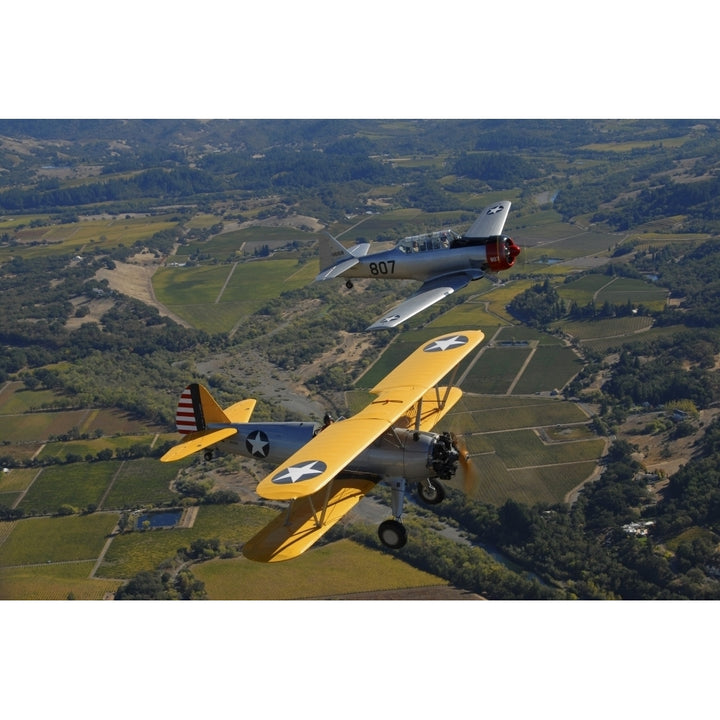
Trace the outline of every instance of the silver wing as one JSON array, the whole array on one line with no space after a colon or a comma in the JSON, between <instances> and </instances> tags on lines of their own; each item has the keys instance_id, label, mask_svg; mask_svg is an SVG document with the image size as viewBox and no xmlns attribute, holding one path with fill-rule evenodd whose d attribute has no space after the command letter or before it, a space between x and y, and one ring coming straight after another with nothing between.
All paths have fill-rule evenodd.
<instances>
[{"instance_id":1,"label":"silver wing","mask_svg":"<svg viewBox=\"0 0 720 720\"><path fill-rule=\"evenodd\" d=\"M501 234L511 206L511 202L507 200L503 200L493 204L485 208L469 229L463 236L467 238L487 238Z\"/></svg>"},{"instance_id":2,"label":"silver wing","mask_svg":"<svg viewBox=\"0 0 720 720\"><path fill-rule=\"evenodd\" d=\"M416 293L392 309L384 316L367 328L367 330L389 329L397 326L416 314L450 294L463 288L471 281L483 277L483 271L473 270L433 278L425 282Z\"/></svg>"}]
</instances>

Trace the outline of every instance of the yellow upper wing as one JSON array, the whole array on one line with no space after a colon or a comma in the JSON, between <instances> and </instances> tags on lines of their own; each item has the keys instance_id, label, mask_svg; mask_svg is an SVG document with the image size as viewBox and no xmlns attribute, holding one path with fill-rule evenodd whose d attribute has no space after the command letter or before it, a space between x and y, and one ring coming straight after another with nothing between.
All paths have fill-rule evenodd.
<instances>
[{"instance_id":1,"label":"yellow upper wing","mask_svg":"<svg viewBox=\"0 0 720 720\"><path fill-rule=\"evenodd\" d=\"M353 417L333 424L326 428L259 483L257 493L264 498L278 500L289 500L313 494L324 486L377 438L388 429L465 357L485 338L481 331L465 331L440 337L427 341L371 390L378 396L373 402ZM428 429L426 424L420 429Z\"/></svg>"}]
</instances>

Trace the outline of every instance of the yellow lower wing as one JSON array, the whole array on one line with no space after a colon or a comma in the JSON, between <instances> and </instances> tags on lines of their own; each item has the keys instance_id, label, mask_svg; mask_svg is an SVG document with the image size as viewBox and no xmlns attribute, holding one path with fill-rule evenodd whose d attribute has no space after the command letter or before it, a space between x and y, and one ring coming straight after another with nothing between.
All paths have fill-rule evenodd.
<instances>
[{"instance_id":1,"label":"yellow lower wing","mask_svg":"<svg viewBox=\"0 0 720 720\"><path fill-rule=\"evenodd\" d=\"M374 487L375 481L360 479L351 479L338 477L326 487L311 495L299 498L244 545L243 554L249 559L261 562L274 562L286 560L299 556L313 544L358 503L366 493Z\"/></svg>"}]
</instances>

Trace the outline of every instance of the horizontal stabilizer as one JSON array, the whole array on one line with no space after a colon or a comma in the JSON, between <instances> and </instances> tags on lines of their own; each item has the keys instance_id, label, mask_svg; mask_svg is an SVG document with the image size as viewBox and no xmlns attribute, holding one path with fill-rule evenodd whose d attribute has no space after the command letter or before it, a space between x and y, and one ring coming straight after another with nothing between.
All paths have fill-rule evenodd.
<instances>
[{"instance_id":1,"label":"horizontal stabilizer","mask_svg":"<svg viewBox=\"0 0 720 720\"><path fill-rule=\"evenodd\" d=\"M366 242L361 242L363 243L358 243L350 248L349 251L353 256L358 258L363 257L368 254L370 247L370 243Z\"/></svg>"},{"instance_id":2,"label":"horizontal stabilizer","mask_svg":"<svg viewBox=\"0 0 720 720\"><path fill-rule=\"evenodd\" d=\"M261 562L275 562L291 559L301 554L311 546L358 503L375 485L373 480L344 478L340 476L334 480L330 487L322 489L312 495L299 498L292 503L288 511L282 512L243 546L243 553L248 559Z\"/></svg>"},{"instance_id":3,"label":"horizontal stabilizer","mask_svg":"<svg viewBox=\"0 0 720 720\"><path fill-rule=\"evenodd\" d=\"M249 422L256 403L256 399L248 399L236 403L233 405L225 409L224 412L230 423L240 424Z\"/></svg>"},{"instance_id":4,"label":"horizontal stabilizer","mask_svg":"<svg viewBox=\"0 0 720 720\"><path fill-rule=\"evenodd\" d=\"M322 271L315 277L315 282L326 280L340 276L346 271L359 263L359 258L353 257L342 261L337 264Z\"/></svg>"},{"instance_id":5,"label":"horizontal stabilizer","mask_svg":"<svg viewBox=\"0 0 720 720\"><path fill-rule=\"evenodd\" d=\"M163 462L170 462L182 459L194 453L205 449L216 444L221 441L228 438L237 433L237 429L233 427L226 427L226 428L206 430L188 434L183 440L165 453L160 459Z\"/></svg>"}]
</instances>

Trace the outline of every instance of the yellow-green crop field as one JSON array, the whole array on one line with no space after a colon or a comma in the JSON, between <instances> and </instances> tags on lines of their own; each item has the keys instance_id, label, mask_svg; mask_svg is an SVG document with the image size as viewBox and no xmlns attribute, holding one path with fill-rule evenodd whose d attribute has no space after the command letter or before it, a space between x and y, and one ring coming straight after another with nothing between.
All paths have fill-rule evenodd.
<instances>
[{"instance_id":1,"label":"yellow-green crop field","mask_svg":"<svg viewBox=\"0 0 720 720\"><path fill-rule=\"evenodd\" d=\"M213 333L229 332L241 320L250 316L269 300L286 290L301 288L309 284L317 273L317 268L311 263L298 264L297 259L269 259L229 264L188 267L169 267L158 269L153 278L154 289L159 301L195 327Z\"/></svg>"},{"instance_id":2,"label":"yellow-green crop field","mask_svg":"<svg viewBox=\"0 0 720 720\"><path fill-rule=\"evenodd\" d=\"M565 501L568 492L579 485L593 473L604 450L604 440L594 435L588 428L589 419L576 404L550 397L491 397L466 394L442 421L439 429L447 429L463 437L477 472L477 480L470 492L471 496L484 502L500 505L510 498L530 504L537 502L560 503Z\"/></svg>"},{"instance_id":3,"label":"yellow-green crop field","mask_svg":"<svg viewBox=\"0 0 720 720\"><path fill-rule=\"evenodd\" d=\"M195 577L204 582L209 599L230 600L309 599L363 592L374 592L404 588L446 585L440 578L416 569L399 559L389 555L370 551L347 538L325 545L317 546L291 562L268 564L256 563L241 557L230 559L215 559L192 568Z\"/></svg>"},{"instance_id":4,"label":"yellow-green crop field","mask_svg":"<svg viewBox=\"0 0 720 720\"><path fill-rule=\"evenodd\" d=\"M90 577L95 561L31 566L0 567L0 600L64 600L68 599L87 600L101 600L114 594L121 584L121 581Z\"/></svg>"},{"instance_id":5,"label":"yellow-green crop field","mask_svg":"<svg viewBox=\"0 0 720 720\"><path fill-rule=\"evenodd\" d=\"M118 514L100 512L86 515L79 515L64 517L27 518L16 522L13 530L0 547L0 567L64 562L93 561L97 559L109 535L117 524Z\"/></svg>"}]
</instances>

